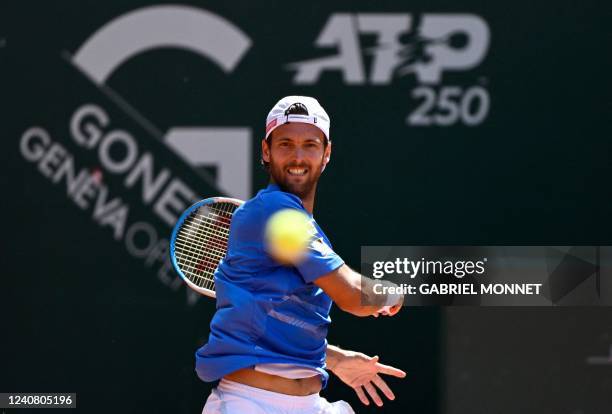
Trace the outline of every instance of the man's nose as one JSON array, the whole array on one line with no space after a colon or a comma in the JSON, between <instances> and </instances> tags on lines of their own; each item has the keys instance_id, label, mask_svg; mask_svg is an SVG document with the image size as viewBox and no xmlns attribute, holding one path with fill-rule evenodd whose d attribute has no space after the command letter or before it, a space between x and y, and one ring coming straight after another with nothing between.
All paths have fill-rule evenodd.
<instances>
[{"instance_id":1,"label":"man's nose","mask_svg":"<svg viewBox=\"0 0 612 414\"><path fill-rule=\"evenodd\" d=\"M300 147L296 147L294 151L293 156L294 160L298 162L303 161L305 158L305 153L304 149Z\"/></svg>"}]
</instances>

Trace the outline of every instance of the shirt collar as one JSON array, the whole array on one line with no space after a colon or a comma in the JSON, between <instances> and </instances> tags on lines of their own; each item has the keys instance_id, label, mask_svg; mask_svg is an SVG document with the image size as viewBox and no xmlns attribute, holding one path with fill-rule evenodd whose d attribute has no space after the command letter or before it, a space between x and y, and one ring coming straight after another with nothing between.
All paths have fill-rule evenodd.
<instances>
[{"instance_id":1,"label":"shirt collar","mask_svg":"<svg viewBox=\"0 0 612 414\"><path fill-rule=\"evenodd\" d=\"M282 191L278 185L274 183L270 183L266 188L266 191ZM289 193L288 193L295 197L303 208L303 204L301 199L293 194ZM305 210L306 213L311 217L313 217L313 215L307 211Z\"/></svg>"}]
</instances>

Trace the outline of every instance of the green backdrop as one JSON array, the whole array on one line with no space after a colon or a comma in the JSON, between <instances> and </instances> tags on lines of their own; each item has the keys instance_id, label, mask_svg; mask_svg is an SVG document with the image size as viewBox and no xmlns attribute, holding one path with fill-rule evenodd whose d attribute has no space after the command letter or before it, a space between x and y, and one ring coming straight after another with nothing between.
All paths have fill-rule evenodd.
<instances>
[{"instance_id":1,"label":"green backdrop","mask_svg":"<svg viewBox=\"0 0 612 414\"><path fill-rule=\"evenodd\" d=\"M570 1L498 3L432 1L345 1L310 3L223 1L171 3L70 1L56 2L4 2L0 7L0 72L2 115L2 204L6 236L2 245L3 366L0 372L0 391L77 391L80 412L199 412L211 386L195 378L192 353L206 340L214 303L190 295L169 268L165 251L172 218L193 199L221 194L248 196L266 184L266 174L259 166L259 147L267 112L281 95L304 94L317 97L332 117L333 158L321 181L314 214L341 256L358 269L361 245L478 244L604 244L610 241L610 189L609 58L603 7ZM329 342L374 355L409 372L405 381L390 381L398 399L376 412L437 412L441 411L443 364L441 316L436 308L408 308L391 320L358 319L333 309ZM333 379L324 395L359 404L351 390Z\"/></svg>"}]
</instances>

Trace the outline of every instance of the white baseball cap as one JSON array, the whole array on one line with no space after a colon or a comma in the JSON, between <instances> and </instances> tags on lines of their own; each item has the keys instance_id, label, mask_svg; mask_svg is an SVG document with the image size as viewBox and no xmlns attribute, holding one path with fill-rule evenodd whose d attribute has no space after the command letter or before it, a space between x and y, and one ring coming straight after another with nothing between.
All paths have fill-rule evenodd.
<instances>
[{"instance_id":1,"label":"white baseball cap","mask_svg":"<svg viewBox=\"0 0 612 414\"><path fill-rule=\"evenodd\" d=\"M327 113L315 98L304 96L287 96L278 101L271 110L268 115L266 121L266 129L265 138L267 139L273 130L286 123L293 122L298 122L312 124L321 130L329 142L331 141L329 135L330 123L330 119ZM287 114L289 108L298 106L307 112L305 115L293 114Z\"/></svg>"}]
</instances>

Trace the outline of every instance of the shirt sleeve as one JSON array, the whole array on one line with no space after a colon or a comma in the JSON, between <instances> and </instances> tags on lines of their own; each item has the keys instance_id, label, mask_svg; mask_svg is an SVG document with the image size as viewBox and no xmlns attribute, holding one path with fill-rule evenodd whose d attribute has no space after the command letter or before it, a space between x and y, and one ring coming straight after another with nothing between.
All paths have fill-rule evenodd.
<instances>
[{"instance_id":1,"label":"shirt sleeve","mask_svg":"<svg viewBox=\"0 0 612 414\"><path fill-rule=\"evenodd\" d=\"M335 270L345 263L332 249L326 242L325 238L321 234L317 234L310 243L305 256L303 260L296 266L305 282L310 283L322 276Z\"/></svg>"},{"instance_id":2,"label":"shirt sleeve","mask_svg":"<svg viewBox=\"0 0 612 414\"><path fill-rule=\"evenodd\" d=\"M345 263L332 249L324 234L323 234L313 222L313 235L303 260L296 267L299 272L306 283L310 283L318 278L335 270ZM292 194L281 192L274 192L266 197L265 201L267 213L266 219L274 213L282 209L291 208L306 212L298 197Z\"/></svg>"}]
</instances>

